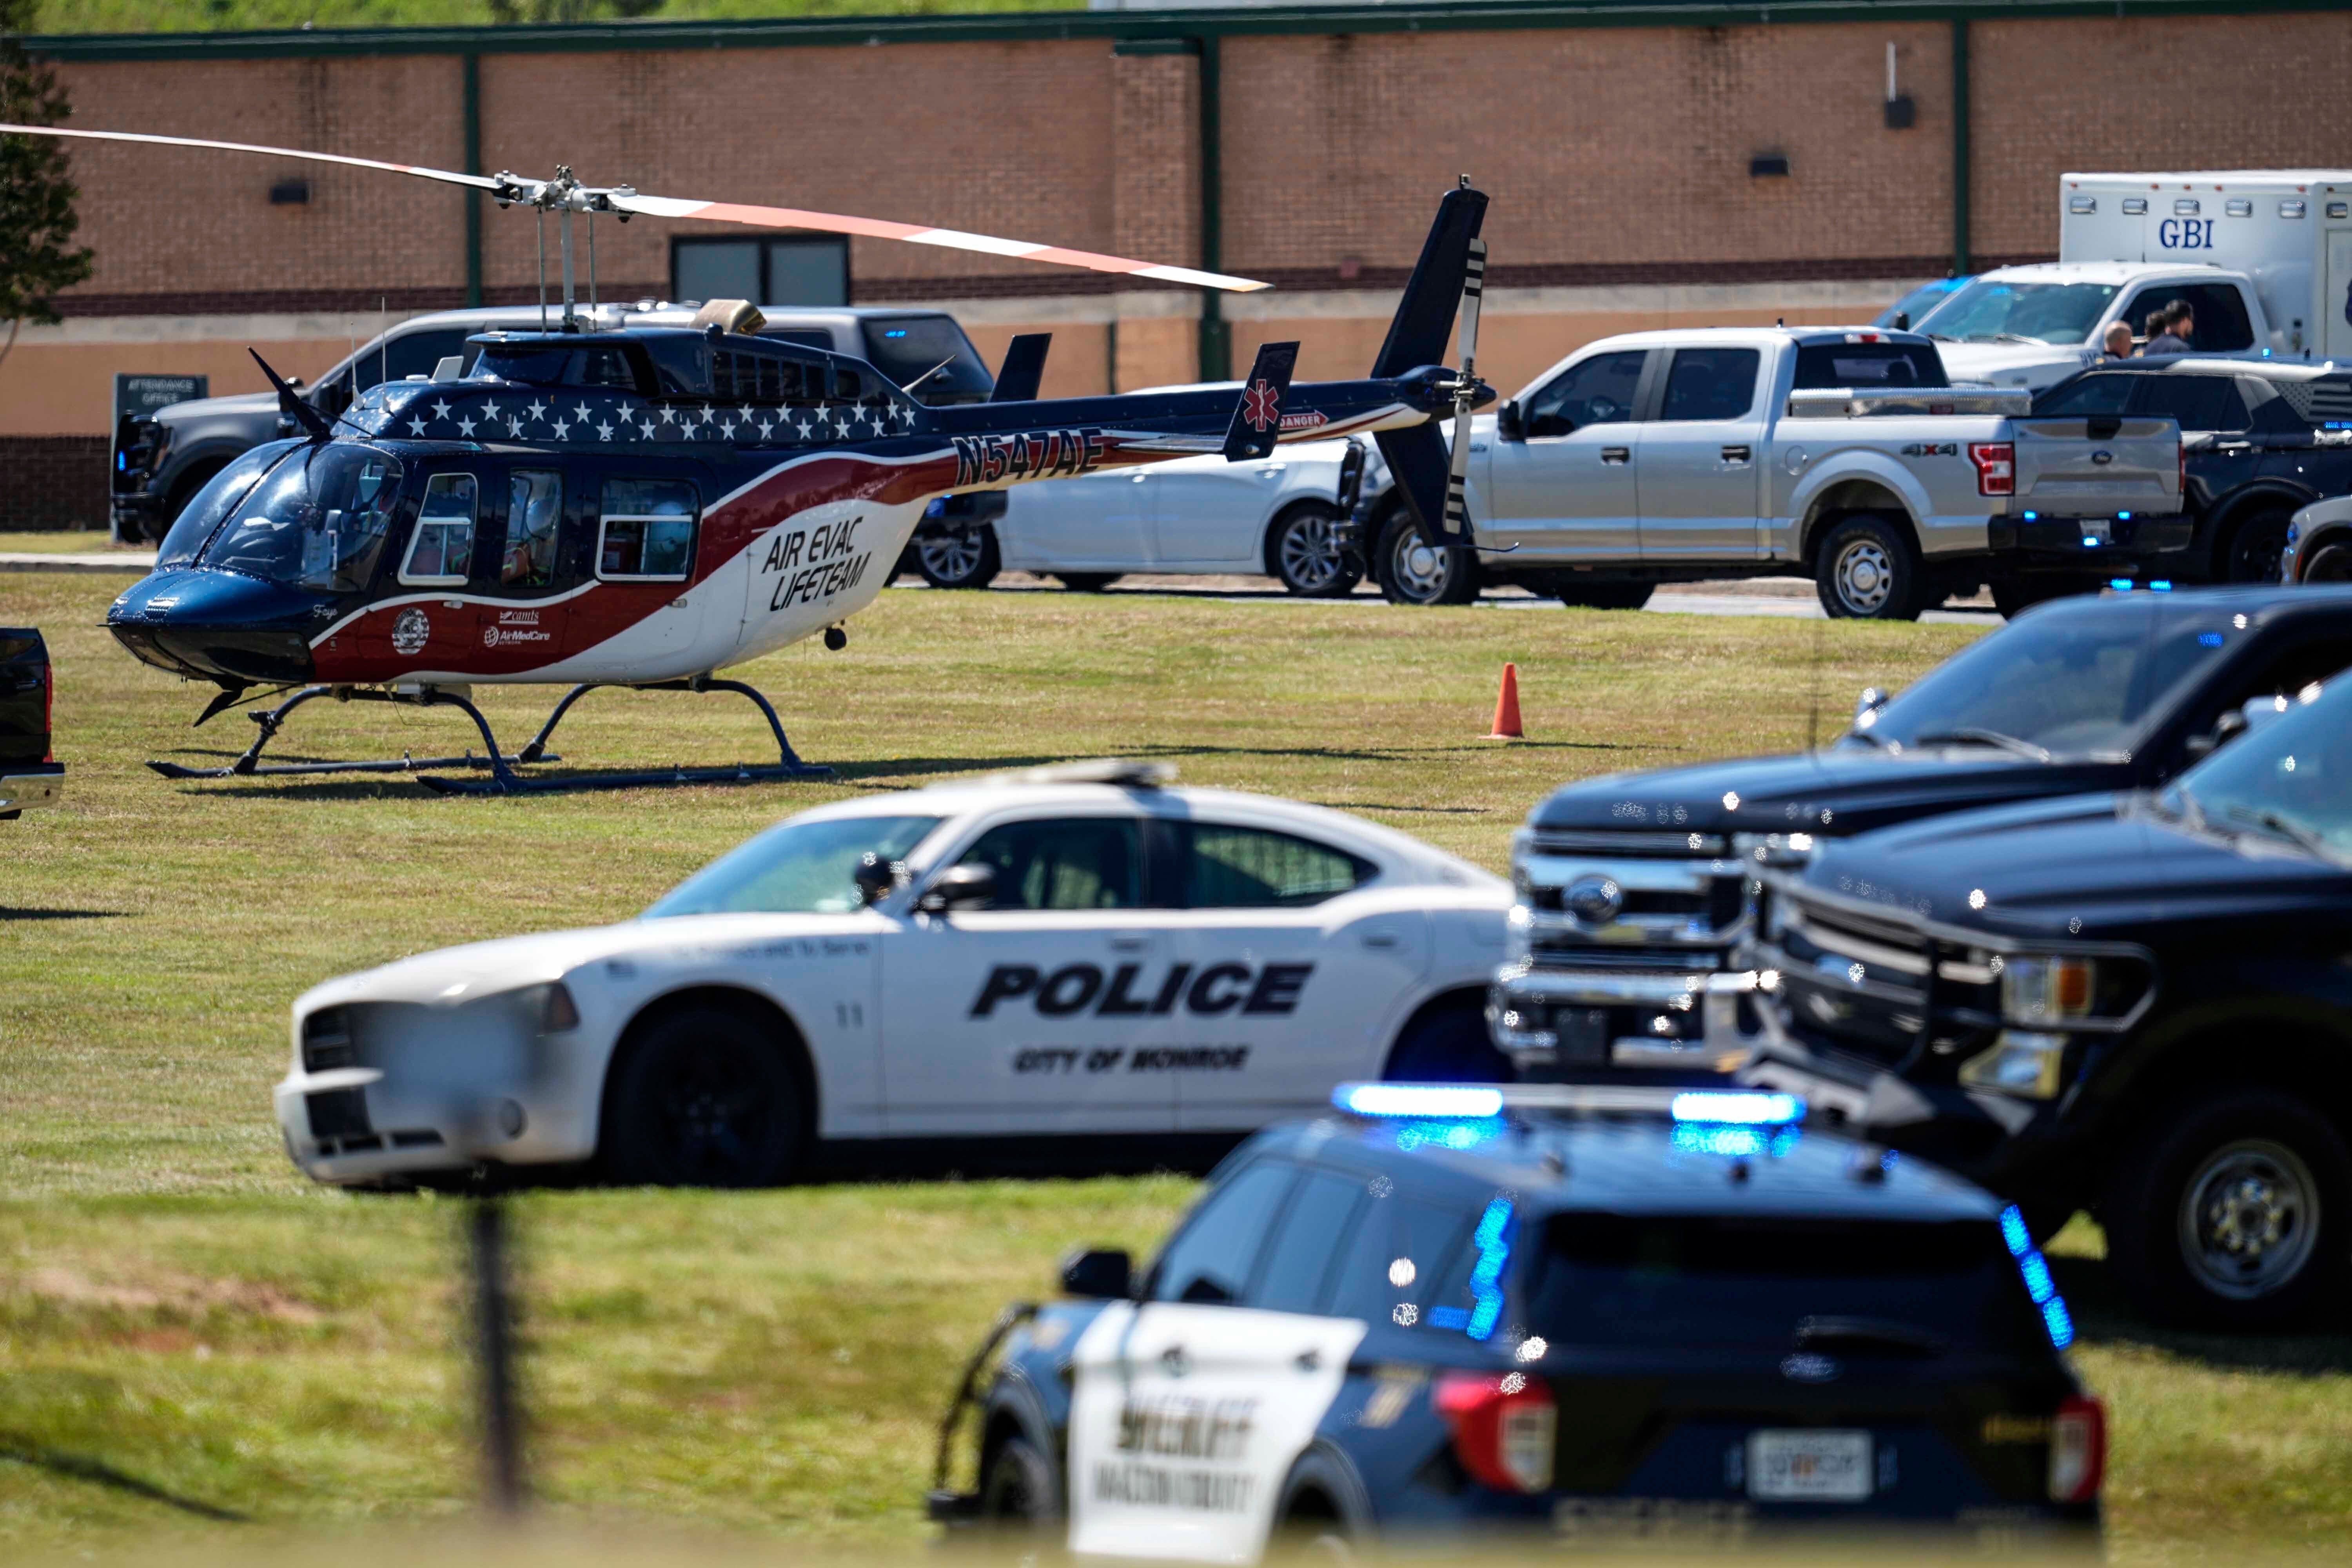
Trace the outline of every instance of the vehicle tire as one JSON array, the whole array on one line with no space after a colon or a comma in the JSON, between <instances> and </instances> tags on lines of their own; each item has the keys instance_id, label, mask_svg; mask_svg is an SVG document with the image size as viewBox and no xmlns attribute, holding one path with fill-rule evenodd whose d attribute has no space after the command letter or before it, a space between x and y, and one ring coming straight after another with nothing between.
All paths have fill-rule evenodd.
<instances>
[{"instance_id":1,"label":"vehicle tire","mask_svg":"<svg viewBox=\"0 0 2352 1568\"><path fill-rule=\"evenodd\" d=\"M999 1527L1044 1534L1054 1528L1061 1515L1055 1475L1050 1460L1024 1436L1008 1437L995 1451L982 1479L980 1511L982 1519Z\"/></svg>"},{"instance_id":2,"label":"vehicle tire","mask_svg":"<svg viewBox=\"0 0 2352 1568\"><path fill-rule=\"evenodd\" d=\"M1375 1529L1371 1500L1352 1466L1318 1441L1298 1457L1285 1479L1274 1512L1276 1534L1294 1551L1335 1563L1355 1560L1360 1545Z\"/></svg>"},{"instance_id":3,"label":"vehicle tire","mask_svg":"<svg viewBox=\"0 0 2352 1568\"><path fill-rule=\"evenodd\" d=\"M2352 544L2335 543L2323 546L2309 558L2300 581L2305 584L2323 584L2352 582Z\"/></svg>"},{"instance_id":4,"label":"vehicle tire","mask_svg":"<svg viewBox=\"0 0 2352 1568\"><path fill-rule=\"evenodd\" d=\"M1925 605L1926 571L1906 525L1872 514L1855 514L1832 524L1820 543L1817 555L1816 583L1818 598L1830 618L1861 618L1903 621L1916 620Z\"/></svg>"},{"instance_id":5,"label":"vehicle tire","mask_svg":"<svg viewBox=\"0 0 2352 1568\"><path fill-rule=\"evenodd\" d=\"M780 1043L740 1011L697 1004L662 1016L631 1043L608 1080L600 1139L599 1161L612 1180L625 1184L752 1187L777 1184L790 1177L810 1141L813 1108Z\"/></svg>"},{"instance_id":6,"label":"vehicle tire","mask_svg":"<svg viewBox=\"0 0 2352 1568\"><path fill-rule=\"evenodd\" d=\"M1317 500L1296 504L1276 518L1267 532L1265 547L1266 571L1291 595L1310 598L1337 598L1349 595L1362 579L1361 565L1339 542L1339 531L1344 520L1335 506Z\"/></svg>"},{"instance_id":7,"label":"vehicle tire","mask_svg":"<svg viewBox=\"0 0 2352 1568\"><path fill-rule=\"evenodd\" d=\"M1053 574L1061 582L1066 589L1072 592L1090 594L1102 593L1123 574L1113 573L1081 573L1057 572Z\"/></svg>"},{"instance_id":8,"label":"vehicle tire","mask_svg":"<svg viewBox=\"0 0 2352 1568\"><path fill-rule=\"evenodd\" d=\"M2202 1100L2179 1100L2155 1119L2136 1123L2133 1150L2117 1169L2101 1210L2110 1260L2129 1300L2149 1317L2169 1324L2243 1331L2272 1330L2305 1317L2323 1301L2334 1301L2352 1246L2352 1156L2340 1131L2300 1097L2256 1087Z\"/></svg>"},{"instance_id":9,"label":"vehicle tire","mask_svg":"<svg viewBox=\"0 0 2352 1568\"><path fill-rule=\"evenodd\" d=\"M1574 586L1559 588L1554 595L1564 605L1605 610L1638 610L1645 605L1655 591L1656 584L1645 582L1603 582L1581 583Z\"/></svg>"},{"instance_id":10,"label":"vehicle tire","mask_svg":"<svg viewBox=\"0 0 2352 1568\"><path fill-rule=\"evenodd\" d=\"M1510 1059L1495 1046L1480 1002L1465 998L1428 1006L1408 1022L1392 1047L1381 1074L1384 1081L1498 1083L1514 1080L1516 1074Z\"/></svg>"},{"instance_id":11,"label":"vehicle tire","mask_svg":"<svg viewBox=\"0 0 2352 1568\"><path fill-rule=\"evenodd\" d=\"M1374 575L1382 595L1391 603L1422 605L1453 605L1475 602L1481 587L1481 568L1473 551L1445 550L1430 544L1408 509L1399 507L1382 530L1375 551Z\"/></svg>"},{"instance_id":12,"label":"vehicle tire","mask_svg":"<svg viewBox=\"0 0 2352 1568\"><path fill-rule=\"evenodd\" d=\"M2096 581L2060 575L2032 575L1993 579L1989 587L1996 609L2006 621L2036 605L2063 597L2096 592Z\"/></svg>"},{"instance_id":13,"label":"vehicle tire","mask_svg":"<svg viewBox=\"0 0 2352 1568\"><path fill-rule=\"evenodd\" d=\"M2214 563L2213 580L2224 584L2279 584L2291 511L2280 509L2258 509L2241 517L2232 523Z\"/></svg>"},{"instance_id":14,"label":"vehicle tire","mask_svg":"<svg viewBox=\"0 0 2352 1568\"><path fill-rule=\"evenodd\" d=\"M911 546L917 570L930 587L941 589L982 589L987 587L1002 569L999 543L992 527L984 525L963 532L917 538Z\"/></svg>"}]
</instances>

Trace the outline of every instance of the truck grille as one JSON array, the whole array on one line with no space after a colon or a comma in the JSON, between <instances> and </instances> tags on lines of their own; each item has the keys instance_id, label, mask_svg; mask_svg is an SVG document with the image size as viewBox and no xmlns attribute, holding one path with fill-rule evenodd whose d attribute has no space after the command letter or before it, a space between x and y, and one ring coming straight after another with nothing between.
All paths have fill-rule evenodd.
<instances>
[{"instance_id":1,"label":"truck grille","mask_svg":"<svg viewBox=\"0 0 2352 1568\"><path fill-rule=\"evenodd\" d=\"M1748 870L1721 835L1653 831L1537 832L1518 857L1522 900L1530 925L1530 963L1538 968L1603 964L1613 967L1709 967L1743 930Z\"/></svg>"},{"instance_id":2,"label":"truck grille","mask_svg":"<svg viewBox=\"0 0 2352 1568\"><path fill-rule=\"evenodd\" d=\"M1896 1068L1907 1068L1926 1056L1950 1058L1981 1049L1994 1028L1996 973L1988 954L1930 938L1922 928L1892 910L1884 916L1817 901L1773 887L1764 894L1766 936L1755 962L1777 971L1787 1021L1795 1031L1825 1046Z\"/></svg>"}]
</instances>

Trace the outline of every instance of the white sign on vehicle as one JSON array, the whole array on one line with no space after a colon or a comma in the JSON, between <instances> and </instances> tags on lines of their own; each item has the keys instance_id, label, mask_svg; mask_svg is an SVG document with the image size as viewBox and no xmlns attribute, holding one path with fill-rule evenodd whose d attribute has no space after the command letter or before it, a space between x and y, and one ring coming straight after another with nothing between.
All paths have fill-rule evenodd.
<instances>
[{"instance_id":1,"label":"white sign on vehicle","mask_svg":"<svg viewBox=\"0 0 2352 1568\"><path fill-rule=\"evenodd\" d=\"M1366 1326L1361 1321L1211 1306L1118 1303L1103 1310L1076 1345L1068 1450L1069 1546L1073 1553L1246 1563L1264 1552L1281 1485L1337 1395Z\"/></svg>"},{"instance_id":2,"label":"white sign on vehicle","mask_svg":"<svg viewBox=\"0 0 2352 1568\"><path fill-rule=\"evenodd\" d=\"M1856 1501L1867 1499L1873 1490L1873 1438L1867 1431L1834 1430L1758 1430L1748 1436L1746 1469L1748 1494L1759 1500Z\"/></svg>"}]
</instances>

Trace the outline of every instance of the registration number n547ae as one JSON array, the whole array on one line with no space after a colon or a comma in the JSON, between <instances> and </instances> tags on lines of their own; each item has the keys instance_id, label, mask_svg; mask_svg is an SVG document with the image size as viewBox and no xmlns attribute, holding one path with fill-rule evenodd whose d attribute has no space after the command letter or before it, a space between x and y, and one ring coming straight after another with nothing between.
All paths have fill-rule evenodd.
<instances>
[{"instance_id":1,"label":"registration number n547ae","mask_svg":"<svg viewBox=\"0 0 2352 1568\"><path fill-rule=\"evenodd\" d=\"M1761 1500L1854 1501L1868 1499L1873 1489L1873 1438L1869 1432L1832 1430L1759 1430L1748 1436L1746 1469L1748 1495Z\"/></svg>"}]
</instances>

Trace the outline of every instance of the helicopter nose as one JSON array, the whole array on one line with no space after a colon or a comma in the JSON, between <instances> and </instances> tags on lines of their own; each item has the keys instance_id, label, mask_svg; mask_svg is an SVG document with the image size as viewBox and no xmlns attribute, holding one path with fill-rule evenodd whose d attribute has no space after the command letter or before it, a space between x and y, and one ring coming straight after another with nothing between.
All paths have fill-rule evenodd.
<instances>
[{"instance_id":1,"label":"helicopter nose","mask_svg":"<svg viewBox=\"0 0 2352 1568\"><path fill-rule=\"evenodd\" d=\"M108 626L127 649L145 662L184 675L258 682L303 681L311 676L310 627L323 604L315 595L231 573L197 570L153 574L122 595L109 610Z\"/></svg>"}]
</instances>

